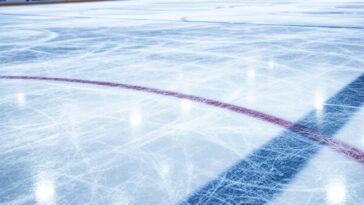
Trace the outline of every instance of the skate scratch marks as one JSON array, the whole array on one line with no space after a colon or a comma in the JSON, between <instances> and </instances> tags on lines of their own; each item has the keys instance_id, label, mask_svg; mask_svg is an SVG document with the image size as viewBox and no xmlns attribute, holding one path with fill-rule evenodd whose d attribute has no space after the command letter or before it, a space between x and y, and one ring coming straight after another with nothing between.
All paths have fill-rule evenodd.
<instances>
[{"instance_id":1,"label":"skate scratch marks","mask_svg":"<svg viewBox=\"0 0 364 205\"><path fill-rule=\"evenodd\" d=\"M333 139L329 136L301 124L294 123L274 116L250 109L243 107L197 96L191 95L170 91L147 87L142 86L119 83L100 81L87 80L67 78L50 77L28 76L14 76L0 75L0 79L17 80L27 80L50 81L74 83L86 84L126 89L143 92L166 96L182 99L186 99L192 101L232 111L233 112L245 115L286 128L291 131L301 135L309 139L313 140L322 145L325 145L335 151L342 154L351 159L356 161L364 166L364 152L341 141ZM359 78L363 81L364 75Z\"/></svg>"},{"instance_id":2,"label":"skate scratch marks","mask_svg":"<svg viewBox=\"0 0 364 205\"><path fill-rule=\"evenodd\" d=\"M321 147L317 142L347 156L363 165L364 157L363 152L340 141L331 139L351 118L354 113L359 110L364 101L364 73L355 80L346 86L334 96L327 100L323 108L322 116L318 119L316 111L314 110L310 112L295 124L288 126L286 131L277 136L253 152L230 167L182 202L183 205L197 204L201 205L220 204L241 204L260 205L270 202L278 193L283 192L285 188L315 155L319 152Z\"/></svg>"}]
</instances>

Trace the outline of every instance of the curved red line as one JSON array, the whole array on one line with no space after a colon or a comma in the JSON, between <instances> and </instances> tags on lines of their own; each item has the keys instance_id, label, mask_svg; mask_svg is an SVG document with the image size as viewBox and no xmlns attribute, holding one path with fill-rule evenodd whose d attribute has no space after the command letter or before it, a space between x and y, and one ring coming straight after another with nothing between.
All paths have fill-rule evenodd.
<instances>
[{"instance_id":1,"label":"curved red line","mask_svg":"<svg viewBox=\"0 0 364 205\"><path fill-rule=\"evenodd\" d=\"M166 96L182 99L186 99L192 101L232 111L233 112L245 115L286 128L312 140L316 141L320 144L325 145L337 152L343 154L347 157L363 165L364 165L364 152L344 142L332 138L322 134L317 131L301 125L267 114L257 111L232 104L206 98L170 91L147 87L142 86L119 83L108 82L66 78L48 77L24 76L10 76L0 75L0 79L29 80L54 81L76 83L120 88Z\"/></svg>"}]
</instances>

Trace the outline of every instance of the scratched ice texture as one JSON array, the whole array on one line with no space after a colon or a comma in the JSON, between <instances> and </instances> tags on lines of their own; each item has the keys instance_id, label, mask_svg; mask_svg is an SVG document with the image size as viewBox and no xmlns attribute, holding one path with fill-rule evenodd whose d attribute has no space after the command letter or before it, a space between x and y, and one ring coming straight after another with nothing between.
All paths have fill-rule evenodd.
<instances>
[{"instance_id":1,"label":"scratched ice texture","mask_svg":"<svg viewBox=\"0 0 364 205\"><path fill-rule=\"evenodd\" d=\"M142 0L89 3L8 7L0 7L0 76L35 76L90 80L130 84L183 93L229 103L261 112L293 122L304 122L320 130L321 121L325 133L360 150L364 150L364 110L361 106L363 98L362 80L355 86L347 87L364 73L364 2L348 0L255 0L184 0ZM0 204L8 205L27 204L104 204L133 205L206 204L337 205L362 205L364 201L364 165L328 147L311 141L315 152L307 152L306 148L298 146L288 152L284 144L275 144L267 149L266 145L285 134L291 141L308 140L298 134L286 135L286 128L255 118L193 101L132 90L69 82L0 79ZM234 172L234 180L223 180L219 185L215 183L242 161L251 168L250 172ZM276 161L283 164L285 170L268 167ZM254 154L262 151L274 153L258 159ZM283 163L294 158L301 160L299 165ZM334 97L344 90L347 97ZM285 178L288 172L293 176Z\"/></svg>"}]
</instances>

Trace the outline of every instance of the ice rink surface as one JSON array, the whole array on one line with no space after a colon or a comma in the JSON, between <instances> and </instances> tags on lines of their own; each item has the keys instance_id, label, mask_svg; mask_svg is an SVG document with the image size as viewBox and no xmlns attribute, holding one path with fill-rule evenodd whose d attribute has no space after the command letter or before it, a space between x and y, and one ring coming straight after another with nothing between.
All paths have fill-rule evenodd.
<instances>
[{"instance_id":1,"label":"ice rink surface","mask_svg":"<svg viewBox=\"0 0 364 205\"><path fill-rule=\"evenodd\" d=\"M201 204L339 205L362 205L364 201L364 110L362 106L364 99L364 2L347 0L245 1L230 0L220 1L189 0L183 1L128 1L9 7L0 7L0 204L73 204L158 205L181 204Z\"/></svg>"}]
</instances>

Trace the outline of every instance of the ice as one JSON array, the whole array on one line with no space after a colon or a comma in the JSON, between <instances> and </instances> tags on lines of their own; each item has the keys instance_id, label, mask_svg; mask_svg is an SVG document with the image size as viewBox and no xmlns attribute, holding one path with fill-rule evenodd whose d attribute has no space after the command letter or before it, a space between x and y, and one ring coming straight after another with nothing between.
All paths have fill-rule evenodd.
<instances>
[{"instance_id":1,"label":"ice","mask_svg":"<svg viewBox=\"0 0 364 205\"><path fill-rule=\"evenodd\" d=\"M301 122L359 150L364 150L362 82L350 87L364 73L364 3L347 0L227 1L201 0L192 1L152 0L141 0L10 7L0 7L0 76L25 76L89 80L134 85L191 95L231 104L268 114L294 123ZM307 204L334 204L361 205L364 200L364 164L336 151L332 147L314 142L297 133L290 135L293 142L311 143L315 153L301 146L290 150L293 154L285 158L286 147L282 143L270 150L281 157L275 160L265 156L267 160L252 160L252 156L278 137L288 133L287 128L261 119L189 98L146 92L142 90L54 80L0 79L0 204L162 204ZM243 169L236 180L224 181L217 190L201 197L198 193L240 162L247 162L255 173L254 178L243 173L251 173ZM270 181L275 186L265 187L264 181L279 170L269 166L275 162L283 164L287 171L278 173L281 177ZM284 163L293 158L302 159L302 164L288 165ZM344 98L335 98L345 87L347 92ZM238 187L233 192L222 192L228 187ZM264 189L269 191L246 194L250 191Z\"/></svg>"}]
</instances>

